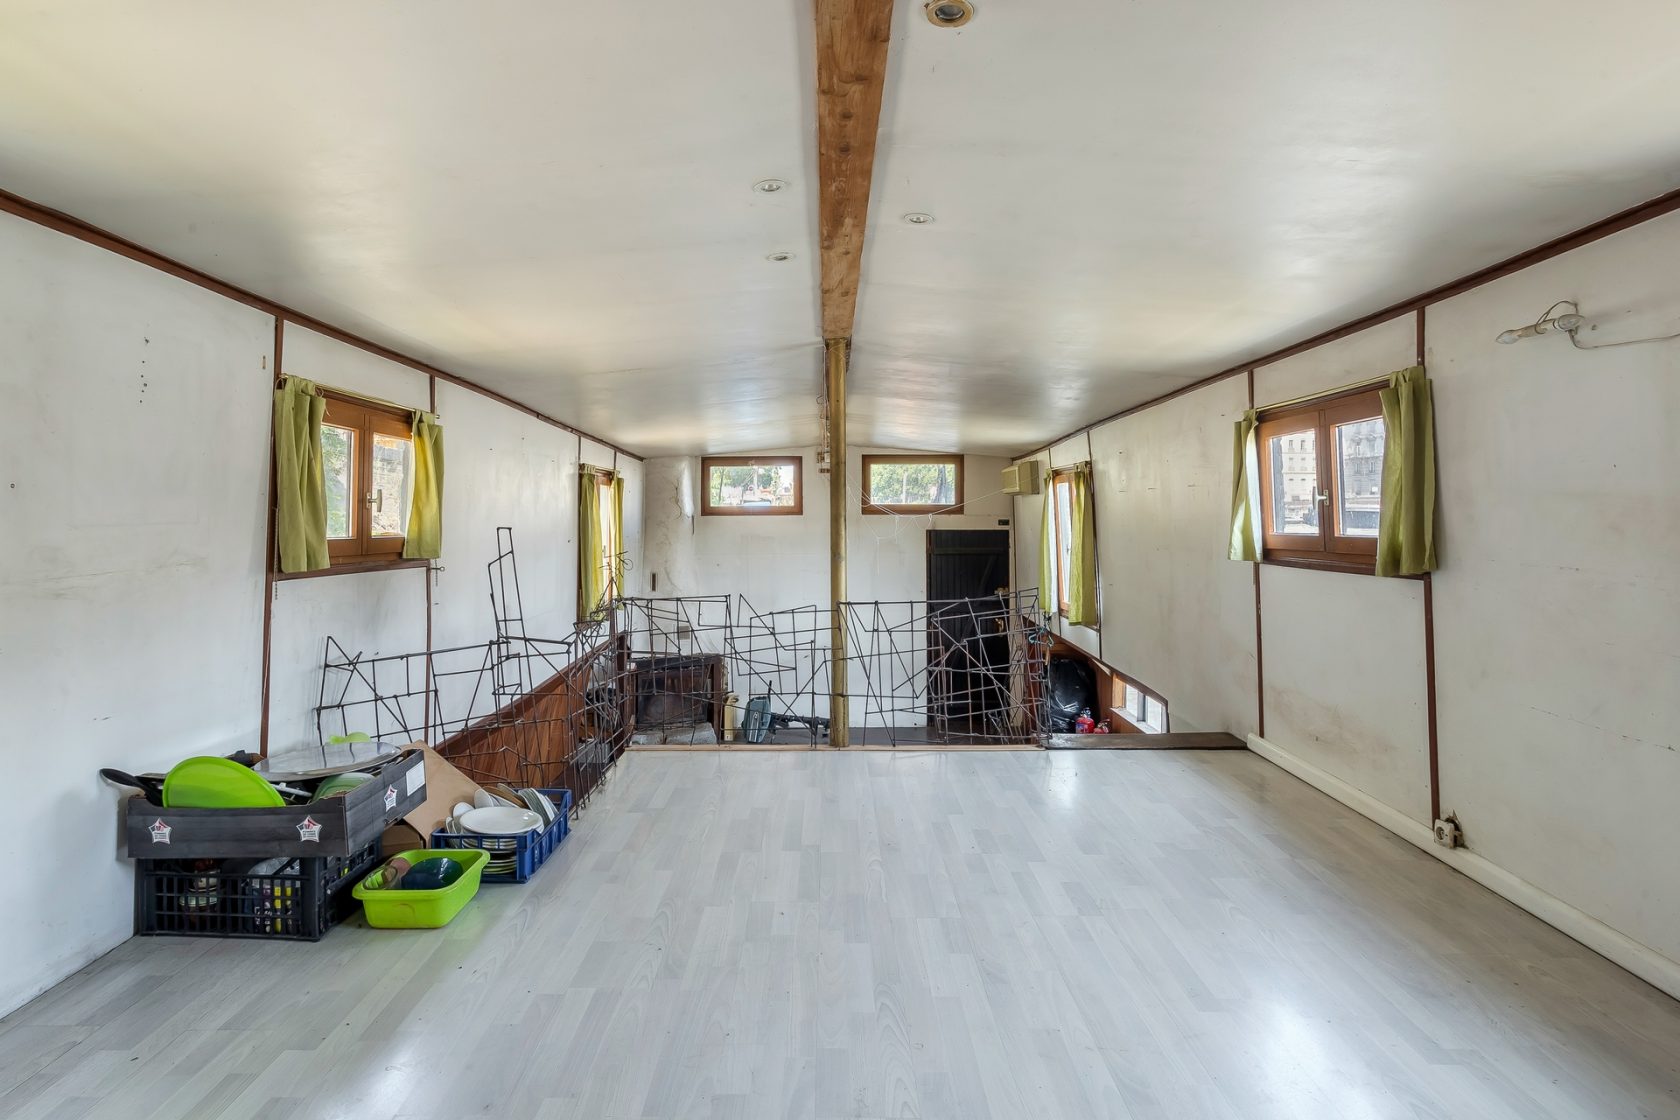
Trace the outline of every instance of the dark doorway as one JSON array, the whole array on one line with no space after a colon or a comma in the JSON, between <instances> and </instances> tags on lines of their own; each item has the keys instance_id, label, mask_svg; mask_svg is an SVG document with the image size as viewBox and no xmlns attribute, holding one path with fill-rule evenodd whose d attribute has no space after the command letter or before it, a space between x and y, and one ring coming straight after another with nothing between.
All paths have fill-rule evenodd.
<instances>
[{"instance_id":1,"label":"dark doorway","mask_svg":"<svg viewBox=\"0 0 1680 1120\"><path fill-rule=\"evenodd\" d=\"M929 530L927 565L929 695L929 726L955 733L981 731L989 716L1000 716L1008 708L1009 641L1004 601L998 595L1010 589L1010 535L1007 529L988 530Z\"/></svg>"}]
</instances>

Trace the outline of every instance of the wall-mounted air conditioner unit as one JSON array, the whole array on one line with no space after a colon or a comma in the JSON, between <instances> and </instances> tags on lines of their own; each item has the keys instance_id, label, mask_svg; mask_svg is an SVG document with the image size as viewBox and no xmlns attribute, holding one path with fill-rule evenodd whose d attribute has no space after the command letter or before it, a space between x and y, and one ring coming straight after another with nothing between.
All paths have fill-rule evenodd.
<instances>
[{"instance_id":1,"label":"wall-mounted air conditioner unit","mask_svg":"<svg viewBox=\"0 0 1680 1120\"><path fill-rule=\"evenodd\" d=\"M1040 462L1035 459L1022 461L1002 470L1003 492L1013 495L1034 495L1040 493Z\"/></svg>"}]
</instances>

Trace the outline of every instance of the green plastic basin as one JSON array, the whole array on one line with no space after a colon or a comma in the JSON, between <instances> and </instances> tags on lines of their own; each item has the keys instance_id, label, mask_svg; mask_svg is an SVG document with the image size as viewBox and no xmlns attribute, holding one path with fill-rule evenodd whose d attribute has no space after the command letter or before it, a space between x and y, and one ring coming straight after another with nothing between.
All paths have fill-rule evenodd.
<instances>
[{"instance_id":1,"label":"green plastic basin","mask_svg":"<svg viewBox=\"0 0 1680 1120\"><path fill-rule=\"evenodd\" d=\"M463 874L453 884L437 890L405 890L398 888L380 888L368 885L377 881L383 863L353 888L353 895L362 905L369 925L379 928L438 928L446 925L462 910L478 891L484 865L488 862L490 852L480 849L418 849L400 852L389 858L401 858L413 865L425 859L443 858L462 866Z\"/></svg>"}]
</instances>

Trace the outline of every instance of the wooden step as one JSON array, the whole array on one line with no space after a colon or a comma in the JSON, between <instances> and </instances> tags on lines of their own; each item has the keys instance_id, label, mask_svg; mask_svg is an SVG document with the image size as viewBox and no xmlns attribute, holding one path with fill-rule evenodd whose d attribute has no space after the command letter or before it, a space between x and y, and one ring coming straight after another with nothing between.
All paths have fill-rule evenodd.
<instances>
[{"instance_id":1,"label":"wooden step","mask_svg":"<svg viewBox=\"0 0 1680 1120\"><path fill-rule=\"evenodd\" d=\"M1089 734L1057 733L1047 737L1046 746L1050 749L1096 750L1102 749L1137 750L1209 749L1246 749L1246 743L1241 739L1228 733L1169 732L1165 733L1123 733Z\"/></svg>"}]
</instances>

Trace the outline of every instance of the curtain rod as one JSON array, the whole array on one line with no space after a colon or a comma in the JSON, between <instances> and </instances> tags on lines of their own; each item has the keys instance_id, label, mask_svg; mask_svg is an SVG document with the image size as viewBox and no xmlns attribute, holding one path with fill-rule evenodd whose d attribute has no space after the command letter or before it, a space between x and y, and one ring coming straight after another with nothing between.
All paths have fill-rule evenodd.
<instances>
[{"instance_id":1,"label":"curtain rod","mask_svg":"<svg viewBox=\"0 0 1680 1120\"><path fill-rule=\"evenodd\" d=\"M317 381L315 384L318 395L330 395L348 399L357 402L373 405L396 412L407 413L426 413L440 419L440 415L423 408L413 407L330 385L324 385ZM280 388L280 383L289 377L299 376L282 372L276 381L276 388ZM300 376L299 380L311 380Z\"/></svg>"},{"instance_id":2,"label":"curtain rod","mask_svg":"<svg viewBox=\"0 0 1680 1120\"><path fill-rule=\"evenodd\" d=\"M1255 412L1263 412L1310 402L1357 390L1386 385L1392 381L1394 372L1376 377L1362 380L1280 401L1255 406ZM1411 367L1404 368L1421 368L1421 362Z\"/></svg>"}]
</instances>

